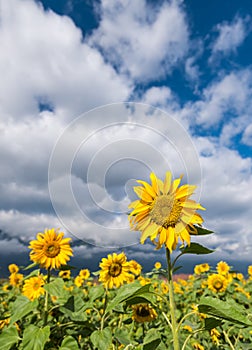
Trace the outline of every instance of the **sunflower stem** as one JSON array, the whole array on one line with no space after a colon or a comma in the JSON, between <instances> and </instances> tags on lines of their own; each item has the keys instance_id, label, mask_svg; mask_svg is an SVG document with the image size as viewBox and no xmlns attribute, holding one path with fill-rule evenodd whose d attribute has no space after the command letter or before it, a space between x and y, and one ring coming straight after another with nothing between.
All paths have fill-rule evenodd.
<instances>
[{"instance_id":1,"label":"sunflower stem","mask_svg":"<svg viewBox=\"0 0 252 350\"><path fill-rule=\"evenodd\" d=\"M106 314L106 310L108 298L108 290L106 286L105 293L104 301L103 314L101 319L101 323L100 330L102 331L104 327L104 323Z\"/></svg>"},{"instance_id":2,"label":"sunflower stem","mask_svg":"<svg viewBox=\"0 0 252 350\"><path fill-rule=\"evenodd\" d=\"M48 325L47 324L48 316L48 299L49 295L47 289L45 292L45 296L44 313L44 326ZM47 277L46 282L47 284L50 283L50 276L51 276L50 272L50 268L48 268L47 273Z\"/></svg>"},{"instance_id":3,"label":"sunflower stem","mask_svg":"<svg viewBox=\"0 0 252 350\"><path fill-rule=\"evenodd\" d=\"M170 308L171 322L172 328L173 340L174 350L180 350L179 339L177 324L175 312L176 312L176 307L174 297L173 283L172 276L172 265L170 252L168 248L166 248L166 254L168 271L168 275L169 295Z\"/></svg>"}]
</instances>

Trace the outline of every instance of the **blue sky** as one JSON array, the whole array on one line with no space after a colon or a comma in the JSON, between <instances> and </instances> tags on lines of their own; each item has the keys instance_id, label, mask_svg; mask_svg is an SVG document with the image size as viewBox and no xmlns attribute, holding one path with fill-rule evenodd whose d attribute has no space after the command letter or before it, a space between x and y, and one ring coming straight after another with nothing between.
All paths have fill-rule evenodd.
<instances>
[{"instance_id":1,"label":"blue sky","mask_svg":"<svg viewBox=\"0 0 252 350\"><path fill-rule=\"evenodd\" d=\"M125 250L129 256L149 267L157 260L163 260L163 251L154 251L152 244L138 245L139 234L129 231L125 214L128 202L134 198L132 191L133 179L142 178L147 180L150 170L154 170L161 178L169 168L176 177L185 172L184 180L198 185L196 196L207 210L204 214L205 226L215 231L214 235L198 239L200 243L216 249L216 253L202 258L213 264L221 259L244 271L251 262L252 246L251 240L252 214L252 158L252 21L250 1L162 1L137 0L133 1L58 1L11 0L1 1L0 24L0 75L0 134L1 179L0 192L0 262L3 274L9 262L28 263L28 243L39 232L51 227L61 227L73 240L75 257L72 263L94 269L98 268L99 259L111 251L110 246L128 246ZM185 260L188 272L193 264L202 260L198 257ZM134 108L124 102L138 103ZM67 189L70 170L71 188Z\"/></svg>"}]
</instances>

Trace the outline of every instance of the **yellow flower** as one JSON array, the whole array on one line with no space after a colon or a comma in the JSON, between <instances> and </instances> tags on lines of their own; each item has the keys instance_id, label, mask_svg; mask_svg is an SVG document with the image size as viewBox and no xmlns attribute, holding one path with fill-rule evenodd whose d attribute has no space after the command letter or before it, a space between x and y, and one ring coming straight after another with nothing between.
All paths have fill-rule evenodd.
<instances>
[{"instance_id":1,"label":"yellow flower","mask_svg":"<svg viewBox=\"0 0 252 350\"><path fill-rule=\"evenodd\" d=\"M15 264L10 264L8 267L10 274L17 273L19 271L19 267Z\"/></svg>"},{"instance_id":2,"label":"yellow flower","mask_svg":"<svg viewBox=\"0 0 252 350\"><path fill-rule=\"evenodd\" d=\"M134 190L140 199L133 202L128 207L133 209L129 216L130 225L132 229L143 232L140 241L143 245L148 236L155 245L158 250L164 245L171 251L175 249L178 241L179 236L183 243L185 240L189 246L190 242L190 233L197 234L197 230L195 224L201 225L203 221L202 217L195 211L198 209L205 209L199 204L189 198L195 190L196 186L186 185L179 187L181 177L172 182L171 173L167 172L164 182L157 178L154 173L150 173L151 185L145 181L137 180L142 186L134 187Z\"/></svg>"},{"instance_id":3,"label":"yellow flower","mask_svg":"<svg viewBox=\"0 0 252 350\"><path fill-rule=\"evenodd\" d=\"M23 274L17 273L12 273L9 277L10 285L15 286L13 287L19 286L21 285L23 278Z\"/></svg>"},{"instance_id":4,"label":"yellow flower","mask_svg":"<svg viewBox=\"0 0 252 350\"><path fill-rule=\"evenodd\" d=\"M183 328L184 329L190 332L194 331L193 330L192 327L188 325L184 325Z\"/></svg>"},{"instance_id":5,"label":"yellow flower","mask_svg":"<svg viewBox=\"0 0 252 350\"><path fill-rule=\"evenodd\" d=\"M77 287L81 287L83 285L83 281L84 281L82 277L78 276L76 278L75 276L74 283Z\"/></svg>"},{"instance_id":6,"label":"yellow flower","mask_svg":"<svg viewBox=\"0 0 252 350\"><path fill-rule=\"evenodd\" d=\"M216 329L214 328L210 330L210 334L213 342L214 344L219 345L219 339L218 339L221 335L219 331Z\"/></svg>"},{"instance_id":7,"label":"yellow flower","mask_svg":"<svg viewBox=\"0 0 252 350\"><path fill-rule=\"evenodd\" d=\"M3 284L2 290L5 292L9 291L11 288L9 284L5 284L4 286Z\"/></svg>"},{"instance_id":8,"label":"yellow flower","mask_svg":"<svg viewBox=\"0 0 252 350\"><path fill-rule=\"evenodd\" d=\"M124 284L124 282L128 282L130 275L129 270L130 272L130 265L125 254L123 252L119 254L114 253L107 256L107 258L102 258L102 262L99 265L101 269L100 274L99 281L103 283L103 285L107 288L113 288L114 285L117 288Z\"/></svg>"},{"instance_id":9,"label":"yellow flower","mask_svg":"<svg viewBox=\"0 0 252 350\"><path fill-rule=\"evenodd\" d=\"M210 267L209 268L209 264L205 263L198 265L196 265L194 269L194 273L197 275L199 275L205 272L209 271Z\"/></svg>"},{"instance_id":10,"label":"yellow flower","mask_svg":"<svg viewBox=\"0 0 252 350\"><path fill-rule=\"evenodd\" d=\"M43 287L44 285L44 280L42 276L37 276L39 277L32 277L26 280L25 281L23 288L23 295L24 295L32 301L35 299L39 298L42 295L44 295L45 291Z\"/></svg>"},{"instance_id":11,"label":"yellow flower","mask_svg":"<svg viewBox=\"0 0 252 350\"><path fill-rule=\"evenodd\" d=\"M6 318L2 320L0 320L0 330L1 330L6 326L8 326L10 322L10 318Z\"/></svg>"},{"instance_id":12,"label":"yellow flower","mask_svg":"<svg viewBox=\"0 0 252 350\"><path fill-rule=\"evenodd\" d=\"M229 271L230 270L230 266L225 262L224 261L220 261L217 265L217 270L218 274L222 275L226 275Z\"/></svg>"},{"instance_id":13,"label":"yellow flower","mask_svg":"<svg viewBox=\"0 0 252 350\"><path fill-rule=\"evenodd\" d=\"M85 280L89 278L90 276L90 271L87 269L82 269L81 271L80 269L79 276L84 280Z\"/></svg>"},{"instance_id":14,"label":"yellow flower","mask_svg":"<svg viewBox=\"0 0 252 350\"><path fill-rule=\"evenodd\" d=\"M159 262L156 262L154 266L155 266L156 269L160 269L162 266L163 265Z\"/></svg>"},{"instance_id":15,"label":"yellow flower","mask_svg":"<svg viewBox=\"0 0 252 350\"><path fill-rule=\"evenodd\" d=\"M204 350L204 346L200 345L200 344L196 342L194 343L193 344L193 348L197 350Z\"/></svg>"},{"instance_id":16,"label":"yellow flower","mask_svg":"<svg viewBox=\"0 0 252 350\"><path fill-rule=\"evenodd\" d=\"M69 280L70 279L71 271L69 270L64 270L59 272L59 277L61 277L61 278Z\"/></svg>"},{"instance_id":17,"label":"yellow flower","mask_svg":"<svg viewBox=\"0 0 252 350\"><path fill-rule=\"evenodd\" d=\"M156 311L148 304L134 304L136 305L132 305L133 312L132 319L139 323L148 322L152 321L156 319L157 315Z\"/></svg>"},{"instance_id":18,"label":"yellow flower","mask_svg":"<svg viewBox=\"0 0 252 350\"><path fill-rule=\"evenodd\" d=\"M139 276L138 279L139 280L141 285L144 286L147 284L150 284L151 283L151 279L149 278L145 278L141 276Z\"/></svg>"},{"instance_id":19,"label":"yellow flower","mask_svg":"<svg viewBox=\"0 0 252 350\"><path fill-rule=\"evenodd\" d=\"M72 250L69 244L70 238L63 238L64 234L53 228L48 230L43 233L37 233L37 239L30 242L29 248L32 249L30 255L30 259L46 269L56 268L60 268L61 265L65 265L72 255Z\"/></svg>"},{"instance_id":20,"label":"yellow flower","mask_svg":"<svg viewBox=\"0 0 252 350\"><path fill-rule=\"evenodd\" d=\"M248 273L251 278L252 276L252 265L249 265L248 268Z\"/></svg>"},{"instance_id":21,"label":"yellow flower","mask_svg":"<svg viewBox=\"0 0 252 350\"><path fill-rule=\"evenodd\" d=\"M163 281L162 283L161 281L161 289L163 294L167 294L169 292L169 288L168 284Z\"/></svg>"},{"instance_id":22,"label":"yellow flower","mask_svg":"<svg viewBox=\"0 0 252 350\"><path fill-rule=\"evenodd\" d=\"M223 275L217 274L212 274L208 276L208 288L214 292L224 292L226 289L228 285L228 281L227 280Z\"/></svg>"},{"instance_id":23,"label":"yellow flower","mask_svg":"<svg viewBox=\"0 0 252 350\"><path fill-rule=\"evenodd\" d=\"M137 276L141 274L142 267L139 263L134 260L131 260L130 262L129 260L130 270L133 274Z\"/></svg>"}]
</instances>

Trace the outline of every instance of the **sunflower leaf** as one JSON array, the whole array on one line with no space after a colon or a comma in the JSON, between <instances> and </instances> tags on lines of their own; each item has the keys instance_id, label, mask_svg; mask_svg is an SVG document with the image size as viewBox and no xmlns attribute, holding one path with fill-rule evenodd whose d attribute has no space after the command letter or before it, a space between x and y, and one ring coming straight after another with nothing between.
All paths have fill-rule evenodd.
<instances>
[{"instance_id":1,"label":"sunflower leaf","mask_svg":"<svg viewBox=\"0 0 252 350\"><path fill-rule=\"evenodd\" d=\"M0 349L3 350L7 350L11 349L12 346L18 342L19 338L18 332L16 326L11 326L9 327L4 329L0 335L0 342L1 344Z\"/></svg>"},{"instance_id":2,"label":"sunflower leaf","mask_svg":"<svg viewBox=\"0 0 252 350\"><path fill-rule=\"evenodd\" d=\"M64 289L64 281L62 279L58 278L53 281L49 283L44 285L44 288L50 295L59 297L63 294L65 290Z\"/></svg>"},{"instance_id":3,"label":"sunflower leaf","mask_svg":"<svg viewBox=\"0 0 252 350\"><path fill-rule=\"evenodd\" d=\"M112 342L112 336L110 328L106 327L108 328L106 328L102 330L97 330L92 333L90 337L90 339L95 348L98 348L98 350L108 350Z\"/></svg>"},{"instance_id":4,"label":"sunflower leaf","mask_svg":"<svg viewBox=\"0 0 252 350\"><path fill-rule=\"evenodd\" d=\"M229 300L223 301L217 298L207 297L203 297L200 301L198 308L200 313L204 313L233 323L241 325L252 326L252 322L248 318L246 313L242 307L238 304L233 301Z\"/></svg>"},{"instance_id":5,"label":"sunflower leaf","mask_svg":"<svg viewBox=\"0 0 252 350\"><path fill-rule=\"evenodd\" d=\"M36 309L38 305L38 300L31 301L25 296L18 296L13 304L12 303L11 309L13 312L12 316L11 317L10 323L14 323L16 322L25 316L34 311L34 309Z\"/></svg>"},{"instance_id":6,"label":"sunflower leaf","mask_svg":"<svg viewBox=\"0 0 252 350\"><path fill-rule=\"evenodd\" d=\"M24 349L29 350L37 350L44 349L45 343L49 340L50 332L50 326L46 326L42 328L40 328L34 325L30 324L24 331L22 345Z\"/></svg>"},{"instance_id":7,"label":"sunflower leaf","mask_svg":"<svg viewBox=\"0 0 252 350\"><path fill-rule=\"evenodd\" d=\"M205 228L195 225L193 225L197 231L197 234L192 232L190 232L190 235L197 235L195 236L202 235L208 235L214 233L214 231L209 230Z\"/></svg>"},{"instance_id":8,"label":"sunflower leaf","mask_svg":"<svg viewBox=\"0 0 252 350\"><path fill-rule=\"evenodd\" d=\"M193 243L193 241L190 245L180 249L183 255L184 254L195 254L200 255L205 254L209 254L213 252L214 251L201 245L197 243Z\"/></svg>"},{"instance_id":9,"label":"sunflower leaf","mask_svg":"<svg viewBox=\"0 0 252 350\"><path fill-rule=\"evenodd\" d=\"M214 317L209 317L204 320L205 322L204 329L206 330L210 330L217 327L217 326L221 325L222 322L223 321Z\"/></svg>"},{"instance_id":10,"label":"sunflower leaf","mask_svg":"<svg viewBox=\"0 0 252 350\"><path fill-rule=\"evenodd\" d=\"M78 350L79 348L77 341L71 336L66 336L63 340L61 344L61 348L60 346L59 350L70 350L68 349L74 350Z\"/></svg>"}]
</instances>

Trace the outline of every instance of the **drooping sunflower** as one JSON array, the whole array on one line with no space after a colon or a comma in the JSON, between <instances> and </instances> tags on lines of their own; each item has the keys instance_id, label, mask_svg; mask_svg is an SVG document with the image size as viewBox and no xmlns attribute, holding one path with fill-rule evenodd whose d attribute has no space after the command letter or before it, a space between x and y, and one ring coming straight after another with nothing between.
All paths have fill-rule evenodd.
<instances>
[{"instance_id":1,"label":"drooping sunflower","mask_svg":"<svg viewBox=\"0 0 252 350\"><path fill-rule=\"evenodd\" d=\"M132 319L139 323L148 322L152 321L156 319L157 315L156 311L148 304L136 304L132 306L133 312Z\"/></svg>"},{"instance_id":2,"label":"drooping sunflower","mask_svg":"<svg viewBox=\"0 0 252 350\"><path fill-rule=\"evenodd\" d=\"M37 239L30 242L29 248L33 250L30 253L30 259L46 269L50 269L54 268L58 269L61 265L65 265L72 255L73 255L72 250L69 244L70 238L63 238L65 233L60 232L56 229L52 228L52 229L47 230L43 233L37 233Z\"/></svg>"},{"instance_id":3,"label":"drooping sunflower","mask_svg":"<svg viewBox=\"0 0 252 350\"><path fill-rule=\"evenodd\" d=\"M208 276L208 281L207 279L208 284L208 288L214 292L220 293L218 292L224 292L227 288L228 284L228 280L222 275L218 274L212 274Z\"/></svg>"},{"instance_id":4,"label":"drooping sunflower","mask_svg":"<svg viewBox=\"0 0 252 350\"><path fill-rule=\"evenodd\" d=\"M110 289L114 286L117 288L124 284L124 282L128 282L131 281L130 266L129 262L127 262L127 258L125 254L123 252L119 254L114 253L107 256L107 258L102 258L102 261L99 266L100 266L101 270L100 272L99 281L103 283L104 286Z\"/></svg>"},{"instance_id":5,"label":"drooping sunflower","mask_svg":"<svg viewBox=\"0 0 252 350\"><path fill-rule=\"evenodd\" d=\"M23 274L17 273L11 273L9 277L10 285L14 287L17 287L21 285L22 283L23 278Z\"/></svg>"},{"instance_id":6,"label":"drooping sunflower","mask_svg":"<svg viewBox=\"0 0 252 350\"><path fill-rule=\"evenodd\" d=\"M38 276L36 277L32 277L26 280L23 287L23 295L24 295L32 301L35 299L39 298L42 295L44 295L45 291L43 287L44 285L44 281L42 276Z\"/></svg>"},{"instance_id":7,"label":"drooping sunflower","mask_svg":"<svg viewBox=\"0 0 252 350\"><path fill-rule=\"evenodd\" d=\"M134 187L134 190L140 199L133 202L128 207L133 209L129 216L130 225L132 229L143 232L140 241L143 245L148 236L155 245L157 249L161 248L163 244L171 251L175 249L178 241L179 236L183 243L185 240L189 246L190 242L190 233L197 234L197 229L194 225L201 225L203 221L202 217L195 211L199 209L205 210L200 204L189 198L195 190L196 186L186 184L179 187L181 181L181 177L172 181L172 177L171 172L167 172L165 178L164 182L156 177L154 173L150 174L151 185L144 181L140 180L136 181L142 185Z\"/></svg>"}]
</instances>

